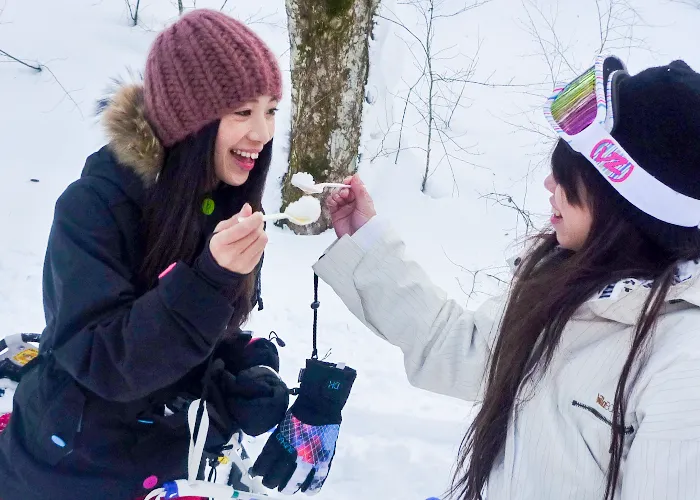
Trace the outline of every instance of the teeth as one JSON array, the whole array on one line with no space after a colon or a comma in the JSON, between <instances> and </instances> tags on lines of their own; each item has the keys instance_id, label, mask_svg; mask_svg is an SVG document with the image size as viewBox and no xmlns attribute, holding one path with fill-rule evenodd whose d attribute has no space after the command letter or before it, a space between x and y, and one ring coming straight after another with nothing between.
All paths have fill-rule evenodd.
<instances>
[{"instance_id":1,"label":"teeth","mask_svg":"<svg viewBox=\"0 0 700 500\"><path fill-rule=\"evenodd\" d=\"M553 212L555 216L560 217L561 217L561 212L555 209L553 209Z\"/></svg>"},{"instance_id":2,"label":"teeth","mask_svg":"<svg viewBox=\"0 0 700 500\"><path fill-rule=\"evenodd\" d=\"M255 160L258 159L259 155L258 153L251 153L239 150L234 150L234 154L235 153L243 157L250 158Z\"/></svg>"}]
</instances>

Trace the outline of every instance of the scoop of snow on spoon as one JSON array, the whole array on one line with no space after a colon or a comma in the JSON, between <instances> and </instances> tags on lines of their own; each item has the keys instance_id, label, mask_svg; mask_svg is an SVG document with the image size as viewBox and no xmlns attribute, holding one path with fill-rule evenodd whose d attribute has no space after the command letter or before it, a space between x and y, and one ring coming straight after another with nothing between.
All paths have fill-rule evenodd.
<instances>
[{"instance_id":1,"label":"scoop of snow on spoon","mask_svg":"<svg viewBox=\"0 0 700 500\"><path fill-rule=\"evenodd\" d=\"M348 185L340 183L322 183L316 184L312 175L304 172L299 172L292 175L291 184L307 194L321 194L325 188L348 188Z\"/></svg>"},{"instance_id":2,"label":"scoop of snow on spoon","mask_svg":"<svg viewBox=\"0 0 700 500\"><path fill-rule=\"evenodd\" d=\"M289 205L283 213L271 214L264 214L263 221L276 221L286 219L297 225L308 225L317 221L321 215L321 205L319 200L311 196L304 196ZM239 218L240 223L244 218Z\"/></svg>"}]
</instances>

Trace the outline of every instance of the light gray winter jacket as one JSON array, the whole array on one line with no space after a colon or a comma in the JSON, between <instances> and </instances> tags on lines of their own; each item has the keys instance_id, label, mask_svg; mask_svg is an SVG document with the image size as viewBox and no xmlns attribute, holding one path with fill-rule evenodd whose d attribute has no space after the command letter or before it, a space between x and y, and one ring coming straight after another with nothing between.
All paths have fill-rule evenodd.
<instances>
[{"instance_id":1,"label":"light gray winter jacket","mask_svg":"<svg viewBox=\"0 0 700 500\"><path fill-rule=\"evenodd\" d=\"M635 322L649 292L649 283L631 279L610 285L582 305L566 327L549 368L536 387L521 387L531 396L510 418L505 446L494 465L488 484L488 500L602 499L609 458L612 406L621 369L628 355ZM438 288L418 265L404 258L404 243L380 218L374 218L352 237L346 236L337 241L313 267L320 277L334 289L354 315L379 336L402 349L408 378L417 387L471 401L478 398L488 357L505 304L505 297L488 300L476 312L468 311ZM615 497L623 500L700 499L700 277L700 267L696 262L682 265L650 344L649 356L631 390L626 416L627 433L621 476Z\"/></svg>"}]
</instances>

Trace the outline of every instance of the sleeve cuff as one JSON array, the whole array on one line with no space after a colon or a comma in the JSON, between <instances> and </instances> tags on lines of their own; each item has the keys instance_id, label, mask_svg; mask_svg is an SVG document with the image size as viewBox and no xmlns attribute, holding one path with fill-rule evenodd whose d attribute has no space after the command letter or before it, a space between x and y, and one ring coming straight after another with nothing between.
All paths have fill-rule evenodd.
<instances>
[{"instance_id":1,"label":"sleeve cuff","mask_svg":"<svg viewBox=\"0 0 700 500\"><path fill-rule=\"evenodd\" d=\"M216 262L207 244L204 249L193 265L193 270L206 282L218 290L226 289L236 285L244 276L222 267Z\"/></svg>"},{"instance_id":2,"label":"sleeve cuff","mask_svg":"<svg viewBox=\"0 0 700 500\"><path fill-rule=\"evenodd\" d=\"M180 261L168 274L161 279L158 288L158 292L164 304L172 311L176 312L179 317L186 320L190 325L195 325L203 337L207 337L211 343L226 329L234 311L228 299L204 280L191 268Z\"/></svg>"},{"instance_id":3,"label":"sleeve cuff","mask_svg":"<svg viewBox=\"0 0 700 500\"><path fill-rule=\"evenodd\" d=\"M364 252L368 252L379 242L383 240L390 228L389 221L379 216L373 216L366 224L356 231L351 238Z\"/></svg>"}]
</instances>

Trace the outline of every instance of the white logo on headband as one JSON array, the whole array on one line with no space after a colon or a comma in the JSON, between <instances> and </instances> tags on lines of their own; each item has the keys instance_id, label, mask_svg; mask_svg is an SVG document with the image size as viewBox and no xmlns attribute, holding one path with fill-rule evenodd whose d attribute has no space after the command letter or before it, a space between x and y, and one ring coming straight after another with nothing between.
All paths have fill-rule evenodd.
<instances>
[{"instance_id":1,"label":"white logo on headband","mask_svg":"<svg viewBox=\"0 0 700 500\"><path fill-rule=\"evenodd\" d=\"M594 146L590 154L590 158L602 169L604 174L613 182L617 183L624 182L631 174L634 169L634 164L624 156L624 151L620 150L612 140L608 139L603 139Z\"/></svg>"}]
</instances>

